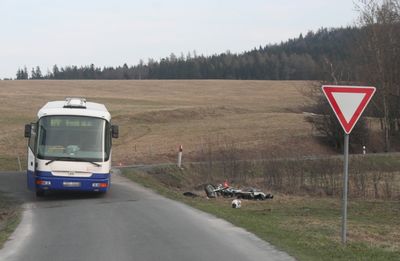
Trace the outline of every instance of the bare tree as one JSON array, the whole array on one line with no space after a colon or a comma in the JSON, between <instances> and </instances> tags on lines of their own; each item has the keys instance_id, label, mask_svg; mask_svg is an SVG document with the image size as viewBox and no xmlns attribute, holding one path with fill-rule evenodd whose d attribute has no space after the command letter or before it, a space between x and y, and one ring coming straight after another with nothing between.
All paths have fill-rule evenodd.
<instances>
[{"instance_id":1,"label":"bare tree","mask_svg":"<svg viewBox=\"0 0 400 261\"><path fill-rule=\"evenodd\" d=\"M341 126L327 100L323 95L321 88L322 83L316 83L313 87L303 91L303 94L309 101L307 109L310 113L306 115L306 120L312 124L314 135L321 137L332 147L336 150L341 151L343 148L344 132ZM369 140L369 131L367 121L365 117L361 117L352 131L352 137L350 140L350 149L354 151L363 146L361 145L367 145ZM333 76L334 84L350 85L348 82L341 81ZM334 75L333 69L330 74ZM331 82L325 84L333 84Z\"/></svg>"},{"instance_id":2,"label":"bare tree","mask_svg":"<svg viewBox=\"0 0 400 261\"><path fill-rule=\"evenodd\" d=\"M385 152L391 150L391 138L399 129L400 73L400 0L360 0L357 8L360 15L358 23L362 31L362 36L359 42L358 56L360 60L358 73L359 81L377 86L377 92L373 101L376 115L381 118L381 127L383 132Z\"/></svg>"}]
</instances>

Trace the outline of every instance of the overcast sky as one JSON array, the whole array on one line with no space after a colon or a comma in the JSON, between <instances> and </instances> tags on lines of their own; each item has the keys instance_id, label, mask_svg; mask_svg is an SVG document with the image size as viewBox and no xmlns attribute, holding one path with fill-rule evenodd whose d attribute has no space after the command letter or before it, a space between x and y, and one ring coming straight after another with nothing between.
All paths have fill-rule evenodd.
<instances>
[{"instance_id":1,"label":"overcast sky","mask_svg":"<svg viewBox=\"0 0 400 261\"><path fill-rule=\"evenodd\" d=\"M204 0L74 0L0 0L0 78L13 77L19 67L27 66L28 70L39 64L44 74L55 64L60 66L77 65L116 66L125 63L132 65L137 64L141 58L146 62L148 58L158 59L168 56L172 52L179 56L181 52L185 53L195 50L199 54L207 55L229 51L239 53L259 46L283 41L322 27L335 27L353 25L357 15L352 0Z\"/></svg>"}]
</instances>

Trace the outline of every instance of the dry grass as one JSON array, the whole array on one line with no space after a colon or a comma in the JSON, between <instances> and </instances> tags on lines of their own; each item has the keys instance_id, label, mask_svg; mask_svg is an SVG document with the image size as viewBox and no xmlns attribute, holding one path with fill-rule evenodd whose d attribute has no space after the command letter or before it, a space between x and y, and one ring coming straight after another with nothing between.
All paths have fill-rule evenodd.
<instances>
[{"instance_id":1,"label":"dry grass","mask_svg":"<svg viewBox=\"0 0 400 261\"><path fill-rule=\"evenodd\" d=\"M228 136L235 140L246 151L258 146L282 147L282 150L293 151L293 146L299 146L303 154L329 153L310 137L310 126L304 119L300 108L306 103L301 91L312 86L312 82L296 81L240 81L216 80L112 81L87 81L0 81L0 111L2 112L0 138L0 155L4 158L14 158L16 153L24 156L26 143L23 137L23 125L35 120L37 110L48 101L64 99L69 96L82 96L91 101L104 103L112 114L114 123L120 125L121 138L114 143L114 164L124 163L162 162L174 159L177 146L183 144L186 155L196 153L209 137Z\"/></svg>"},{"instance_id":2,"label":"dry grass","mask_svg":"<svg viewBox=\"0 0 400 261\"><path fill-rule=\"evenodd\" d=\"M20 205L21 203L11 199L5 196L4 194L0 193L0 250L3 245L14 230L20 221L21 215L21 209Z\"/></svg>"}]
</instances>

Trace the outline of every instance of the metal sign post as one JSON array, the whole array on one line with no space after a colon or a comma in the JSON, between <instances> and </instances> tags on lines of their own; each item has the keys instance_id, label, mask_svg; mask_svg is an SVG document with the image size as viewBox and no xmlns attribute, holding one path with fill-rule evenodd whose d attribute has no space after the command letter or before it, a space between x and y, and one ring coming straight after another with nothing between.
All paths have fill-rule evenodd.
<instances>
[{"instance_id":1,"label":"metal sign post","mask_svg":"<svg viewBox=\"0 0 400 261\"><path fill-rule=\"evenodd\" d=\"M377 89L375 87L345 86L339 86L335 85L331 86L327 85L322 87L322 90L340 123L345 133L344 140L344 163L343 190L342 213L342 226L341 235L342 243L345 244L347 239L347 207L348 185L348 172L349 150L349 135Z\"/></svg>"},{"instance_id":2,"label":"metal sign post","mask_svg":"<svg viewBox=\"0 0 400 261\"><path fill-rule=\"evenodd\" d=\"M342 238L342 243L345 244L347 239L347 204L348 184L348 168L349 148L349 134L345 133L344 140L344 163L343 190L342 212L342 230L341 234Z\"/></svg>"}]
</instances>

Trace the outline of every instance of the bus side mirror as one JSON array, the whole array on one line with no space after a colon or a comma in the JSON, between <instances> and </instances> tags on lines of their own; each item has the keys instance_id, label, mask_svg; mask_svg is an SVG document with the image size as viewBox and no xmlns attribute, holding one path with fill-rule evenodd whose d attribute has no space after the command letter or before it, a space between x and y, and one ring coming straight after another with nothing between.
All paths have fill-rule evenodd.
<instances>
[{"instance_id":1,"label":"bus side mirror","mask_svg":"<svg viewBox=\"0 0 400 261\"><path fill-rule=\"evenodd\" d=\"M112 138L118 138L119 136L119 126L117 125L113 125L111 126L112 134Z\"/></svg>"},{"instance_id":2,"label":"bus side mirror","mask_svg":"<svg viewBox=\"0 0 400 261\"><path fill-rule=\"evenodd\" d=\"M26 124L25 126L24 137L26 138L30 138L31 136L31 124Z\"/></svg>"}]
</instances>

